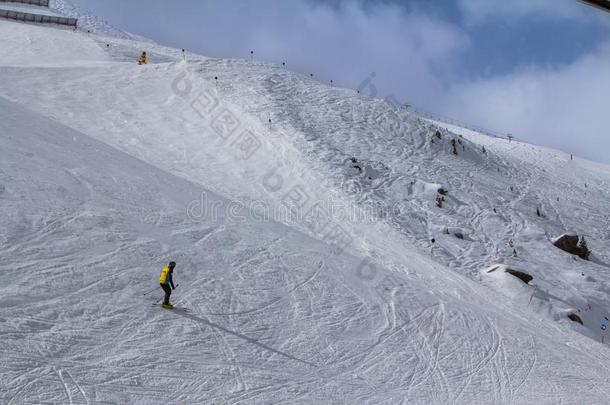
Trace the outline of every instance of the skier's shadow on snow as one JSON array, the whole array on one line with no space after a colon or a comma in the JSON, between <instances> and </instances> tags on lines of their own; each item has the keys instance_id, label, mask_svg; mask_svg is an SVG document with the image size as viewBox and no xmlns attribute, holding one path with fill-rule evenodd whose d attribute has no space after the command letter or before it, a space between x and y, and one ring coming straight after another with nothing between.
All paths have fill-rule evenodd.
<instances>
[{"instance_id":1,"label":"skier's shadow on snow","mask_svg":"<svg viewBox=\"0 0 610 405\"><path fill-rule=\"evenodd\" d=\"M178 315L189 319L206 325L217 329L237 337L250 343L258 346L266 350L287 358L313 367L318 367L312 363L295 357L291 355L276 349L264 344L253 338L244 335L238 332L233 331L226 328L222 326L212 322L206 319L195 316L184 311L175 308L172 312Z\"/></svg>"}]
</instances>

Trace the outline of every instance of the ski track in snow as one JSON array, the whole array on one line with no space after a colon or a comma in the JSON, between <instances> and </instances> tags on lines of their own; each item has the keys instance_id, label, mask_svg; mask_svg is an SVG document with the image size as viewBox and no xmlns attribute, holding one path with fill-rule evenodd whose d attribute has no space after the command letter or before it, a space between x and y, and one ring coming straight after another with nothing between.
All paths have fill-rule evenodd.
<instances>
[{"instance_id":1,"label":"ski track in snow","mask_svg":"<svg viewBox=\"0 0 610 405\"><path fill-rule=\"evenodd\" d=\"M212 59L189 55L189 63L178 63L182 53L126 35L104 37L104 24L88 19L99 35L0 21L0 47L7 55L0 63L0 202L4 232L0 237L0 272L12 282L0 287L0 359L0 402L9 404L46 403L371 403L508 404L606 403L610 390L607 347L596 344L598 315L609 305L607 188L610 172L607 166L566 159L563 153L520 143L488 138L463 129L430 122L347 89L332 88L277 66L252 61ZM303 224L261 219L251 213L237 221L228 214L232 199L262 202L277 209L295 184L306 190L310 201L332 201L368 217L362 222L339 210L330 219L352 236L352 248L340 255L334 254L330 242ZM258 136L262 149L246 161L214 132L214 118L198 114L192 101L206 94ZM190 311L164 311L149 304L163 293L142 294L155 286L160 267L170 257L176 260L179 286L172 298ZM533 274L538 294L529 305L531 285L502 290L479 271L502 261ZM588 236L598 262L577 261L549 246L549 238L571 230ZM583 310L583 301L596 303L583 328L565 322L565 310ZM202 195L222 208L217 216L188 215ZM378 269L371 280L359 277L355 270L366 256L372 257ZM270 191L265 182L273 168L282 167L282 191ZM193 90L185 96L171 89L179 77L189 79ZM434 205L436 184L448 190L443 209ZM142 49L148 49L152 64L141 67L133 63ZM444 228L464 232L464 241L443 233ZM359 159L363 174L349 167L351 156ZM512 238L520 255L514 259L507 245ZM459 139L458 156L452 155L450 139ZM381 212L369 209L377 204L391 209ZM547 218L536 218L535 209L539 206ZM438 240L430 255L430 238ZM72 12L60 1L59 11Z\"/></svg>"}]
</instances>

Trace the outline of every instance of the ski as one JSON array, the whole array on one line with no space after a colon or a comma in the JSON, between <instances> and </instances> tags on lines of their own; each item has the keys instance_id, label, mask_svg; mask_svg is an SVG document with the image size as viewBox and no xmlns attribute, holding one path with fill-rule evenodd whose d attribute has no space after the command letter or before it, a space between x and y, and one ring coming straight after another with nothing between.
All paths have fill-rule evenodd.
<instances>
[{"instance_id":1,"label":"ski","mask_svg":"<svg viewBox=\"0 0 610 405\"><path fill-rule=\"evenodd\" d=\"M188 308L180 306L174 306L171 308L167 308L163 307L163 305L159 303L153 303L152 306L157 307L168 310L178 310L186 312L190 311L189 310Z\"/></svg>"}]
</instances>

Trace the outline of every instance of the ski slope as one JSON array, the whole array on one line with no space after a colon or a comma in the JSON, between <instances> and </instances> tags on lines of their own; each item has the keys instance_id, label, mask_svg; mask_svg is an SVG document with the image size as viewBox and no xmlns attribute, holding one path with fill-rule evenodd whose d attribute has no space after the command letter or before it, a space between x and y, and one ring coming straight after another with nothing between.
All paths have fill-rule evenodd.
<instances>
[{"instance_id":1,"label":"ski slope","mask_svg":"<svg viewBox=\"0 0 610 405\"><path fill-rule=\"evenodd\" d=\"M462 130L432 123L346 89L332 88L277 66L250 61L212 59L180 52L126 35L114 36L0 21L0 208L0 271L8 282L0 285L0 382L0 402L10 404L44 403L423 403L605 404L610 393L608 346L599 343L599 325L608 314L608 190L610 168L535 146L496 140ZM190 310L167 312L151 305L162 293L156 282L162 265L171 259L177 262L174 302ZM568 230L586 235L595 260L586 262L555 249L548 240ZM536 289L501 273L485 272L497 262L531 273ZM443 209L434 206L437 187L448 189ZM151 56L149 66L134 64L143 49ZM566 320L567 313L580 311L584 326ZM341 247L330 230L339 230L350 244ZM257 146L253 152L241 143L249 133ZM460 139L457 157L451 153L451 139ZM350 167L350 157L357 157L363 172ZM519 256L513 258L507 244L511 238ZM318 205L324 215L306 215ZM546 218L535 215L538 206Z\"/></svg>"}]
</instances>

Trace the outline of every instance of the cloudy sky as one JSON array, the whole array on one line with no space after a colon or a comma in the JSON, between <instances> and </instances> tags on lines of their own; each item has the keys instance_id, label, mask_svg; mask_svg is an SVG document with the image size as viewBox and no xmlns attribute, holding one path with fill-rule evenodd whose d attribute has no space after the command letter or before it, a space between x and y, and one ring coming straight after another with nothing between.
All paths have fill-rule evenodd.
<instances>
[{"instance_id":1,"label":"cloudy sky","mask_svg":"<svg viewBox=\"0 0 610 405\"><path fill-rule=\"evenodd\" d=\"M606 113L610 87L610 15L573 0L258 0L71 0L74 4L103 18L116 27L151 38L158 42L214 57L248 57L252 49L257 59L273 62L286 61L290 68L345 87L358 88L369 77L378 97L391 97L421 109L515 136L526 141L550 146L610 164L610 114Z\"/></svg>"}]
</instances>

